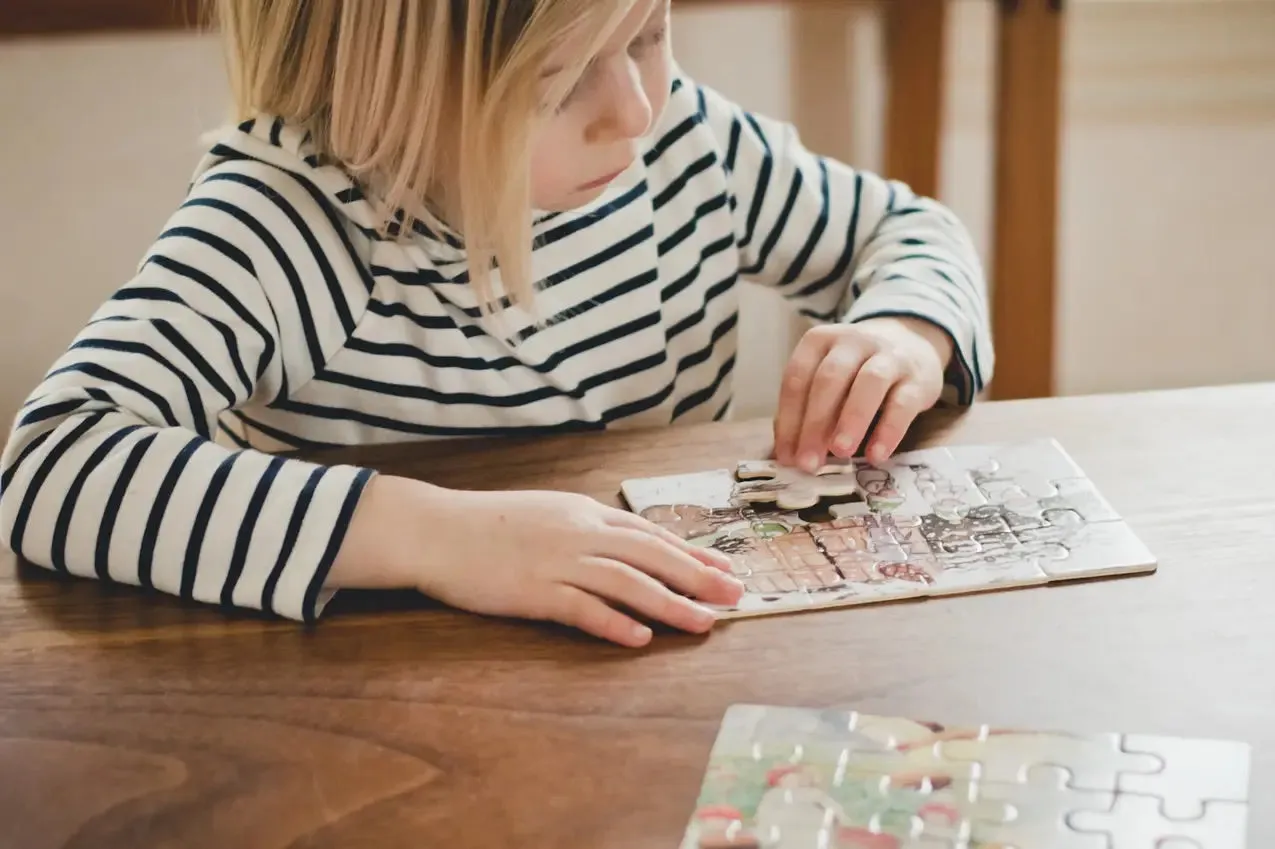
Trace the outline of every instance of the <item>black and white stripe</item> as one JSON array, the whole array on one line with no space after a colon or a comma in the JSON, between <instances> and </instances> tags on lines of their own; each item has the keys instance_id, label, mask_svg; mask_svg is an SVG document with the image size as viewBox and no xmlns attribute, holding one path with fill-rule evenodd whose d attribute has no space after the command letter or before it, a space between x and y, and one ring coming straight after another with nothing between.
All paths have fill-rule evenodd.
<instances>
[{"instance_id":1,"label":"black and white stripe","mask_svg":"<svg viewBox=\"0 0 1275 849\"><path fill-rule=\"evenodd\" d=\"M536 315L515 307L495 321L479 312L457 236L419 225L411 233L383 238L365 195L340 169L320 163L305 133L265 116L226 131L200 166L189 193L128 283L99 309L20 411L0 466L0 529L7 544L30 560L63 572L148 587L188 599L312 620L322 609L324 580L371 472L354 467L325 467L275 455L285 449L480 435L541 433L714 420L728 416L738 344L738 284L744 280L775 288L805 314L820 321L853 321L876 315L917 315L941 325L957 343L947 399L968 404L990 376L992 357L983 275L967 234L947 210L901 185L807 153L789 127L748 113L682 77L631 185L616 188L587 208L536 220L533 268L542 290Z\"/></svg>"}]
</instances>

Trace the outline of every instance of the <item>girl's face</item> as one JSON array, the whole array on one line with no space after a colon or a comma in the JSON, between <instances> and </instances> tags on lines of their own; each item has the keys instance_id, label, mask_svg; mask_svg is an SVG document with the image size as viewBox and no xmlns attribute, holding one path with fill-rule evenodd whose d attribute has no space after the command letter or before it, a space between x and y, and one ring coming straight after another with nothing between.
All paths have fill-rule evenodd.
<instances>
[{"instance_id":1,"label":"girl's face","mask_svg":"<svg viewBox=\"0 0 1275 849\"><path fill-rule=\"evenodd\" d=\"M652 130L666 106L672 71L669 0L638 0L607 46L596 57L558 110L543 123L533 140L531 171L533 205L539 210L560 211L580 207L598 196L635 161L641 139ZM554 68L545 73L545 87L553 83Z\"/></svg>"}]
</instances>

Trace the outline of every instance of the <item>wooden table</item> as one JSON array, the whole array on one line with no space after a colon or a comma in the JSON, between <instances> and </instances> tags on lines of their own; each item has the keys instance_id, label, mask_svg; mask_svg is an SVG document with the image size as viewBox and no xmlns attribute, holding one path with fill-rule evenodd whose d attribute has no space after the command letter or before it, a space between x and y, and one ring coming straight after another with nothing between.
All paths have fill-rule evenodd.
<instances>
[{"instance_id":1,"label":"wooden table","mask_svg":"<svg viewBox=\"0 0 1275 849\"><path fill-rule=\"evenodd\" d=\"M719 718L734 701L846 706L949 720L1248 739L1256 746L1252 799L1275 793L1275 615L1275 485L1258 468L1270 465L1269 424L1275 417L1274 384L1138 395L989 403L960 418L931 416L918 433L926 445L1054 436L1062 441L1162 560L1154 576L735 622L704 638L667 634L637 654L548 626L483 620L392 596L347 597L313 633L287 623L236 617L88 582L64 581L0 558L0 846L9 849L376 847L674 847L692 807ZM343 457L458 487L561 487L613 500L621 478L722 464L769 449L766 422L503 445L404 447L355 452ZM1252 806L1251 846L1275 846L1275 808Z\"/></svg>"}]
</instances>

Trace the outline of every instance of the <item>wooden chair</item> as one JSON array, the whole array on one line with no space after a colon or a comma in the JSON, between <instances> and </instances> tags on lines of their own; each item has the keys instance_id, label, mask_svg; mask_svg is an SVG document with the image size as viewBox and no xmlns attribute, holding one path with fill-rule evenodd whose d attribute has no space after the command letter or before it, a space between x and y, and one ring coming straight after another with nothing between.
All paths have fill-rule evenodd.
<instances>
[{"instance_id":1,"label":"wooden chair","mask_svg":"<svg viewBox=\"0 0 1275 849\"><path fill-rule=\"evenodd\" d=\"M992 396L1007 398L1051 395L1054 387L1054 347L1057 192L1063 16L1062 0L989 0L997 4L993 247L987 264L993 277L992 314L998 356ZM950 0L881 0L886 11L885 58L888 87L885 127L885 174L909 183L918 192L937 197L939 190L944 97L945 38ZM845 91L827 81L848 78L844 31L829 28L819 10L874 0L749 0L753 2L787 2L801 6L793 32L799 125L819 114L818 124L846 126L845 113L852 108ZM681 6L723 5L741 0L674 0Z\"/></svg>"}]
</instances>

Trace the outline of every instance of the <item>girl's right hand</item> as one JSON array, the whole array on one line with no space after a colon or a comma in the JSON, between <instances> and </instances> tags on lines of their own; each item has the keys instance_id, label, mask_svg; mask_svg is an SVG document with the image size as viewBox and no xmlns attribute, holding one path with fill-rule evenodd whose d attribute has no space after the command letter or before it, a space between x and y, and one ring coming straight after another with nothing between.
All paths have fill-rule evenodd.
<instances>
[{"instance_id":1,"label":"girl's right hand","mask_svg":"<svg viewBox=\"0 0 1275 849\"><path fill-rule=\"evenodd\" d=\"M586 496L556 492L444 492L446 520L433 526L418 590L451 605L478 613L555 621L625 646L643 646L652 639L651 629L615 607L618 606L680 630L699 633L711 628L717 617L691 598L728 605L737 601L744 588L730 573L730 561L717 551L694 547L668 531L632 513L606 506Z\"/></svg>"},{"instance_id":2,"label":"girl's right hand","mask_svg":"<svg viewBox=\"0 0 1275 849\"><path fill-rule=\"evenodd\" d=\"M744 588L730 573L730 560L718 551L696 547L640 516L577 494L535 491L493 492L446 490L412 481L378 478L369 485L368 501L380 501L386 510L364 502L356 519L378 517L381 555L398 561L394 571L412 578L416 590L452 606L480 614L555 621L625 646L640 647L652 640L651 629L620 609L681 630L698 633L708 631L717 619L713 612L693 600L728 605L738 601ZM386 483L398 493L387 499ZM397 542L390 551L385 542L392 536Z\"/></svg>"}]
</instances>

